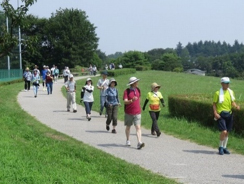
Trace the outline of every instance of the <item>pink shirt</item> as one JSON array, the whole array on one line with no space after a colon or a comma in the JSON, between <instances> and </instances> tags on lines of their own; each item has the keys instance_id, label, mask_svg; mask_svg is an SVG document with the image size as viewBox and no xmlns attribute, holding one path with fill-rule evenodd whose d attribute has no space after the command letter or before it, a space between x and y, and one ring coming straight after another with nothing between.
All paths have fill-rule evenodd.
<instances>
[{"instance_id":1,"label":"pink shirt","mask_svg":"<svg viewBox=\"0 0 244 184\"><path fill-rule=\"evenodd\" d=\"M140 99L140 93L137 88L135 90L131 89L130 90L128 97L127 95L127 88L124 92L123 99L127 99L130 100L135 96L137 96L138 99L127 105L125 105L125 113L130 115L134 115L141 114Z\"/></svg>"}]
</instances>

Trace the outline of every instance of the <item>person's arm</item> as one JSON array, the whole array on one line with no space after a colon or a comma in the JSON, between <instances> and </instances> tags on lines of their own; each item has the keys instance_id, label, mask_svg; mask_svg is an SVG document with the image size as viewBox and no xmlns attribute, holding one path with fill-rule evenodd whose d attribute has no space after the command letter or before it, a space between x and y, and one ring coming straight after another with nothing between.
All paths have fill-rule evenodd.
<instances>
[{"instance_id":1,"label":"person's arm","mask_svg":"<svg viewBox=\"0 0 244 184\"><path fill-rule=\"evenodd\" d=\"M220 118L220 116L217 112L217 110L216 103L213 103L213 109L214 117L216 120Z\"/></svg>"},{"instance_id":2,"label":"person's arm","mask_svg":"<svg viewBox=\"0 0 244 184\"><path fill-rule=\"evenodd\" d=\"M143 111L144 111L147 104L149 100L147 98L144 102L143 109L142 107Z\"/></svg>"},{"instance_id":3,"label":"person's arm","mask_svg":"<svg viewBox=\"0 0 244 184\"><path fill-rule=\"evenodd\" d=\"M235 103L235 101L233 101L231 105L233 106L231 107L237 108L235 109L240 110L240 106Z\"/></svg>"},{"instance_id":4,"label":"person's arm","mask_svg":"<svg viewBox=\"0 0 244 184\"><path fill-rule=\"evenodd\" d=\"M161 98L160 101L163 107L165 107L164 100L165 99Z\"/></svg>"}]
</instances>

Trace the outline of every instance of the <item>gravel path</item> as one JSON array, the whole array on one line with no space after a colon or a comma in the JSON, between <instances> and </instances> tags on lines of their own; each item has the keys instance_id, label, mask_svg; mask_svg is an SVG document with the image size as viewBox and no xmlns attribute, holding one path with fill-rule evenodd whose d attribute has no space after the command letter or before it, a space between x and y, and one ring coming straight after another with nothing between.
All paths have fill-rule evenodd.
<instances>
[{"instance_id":1,"label":"gravel path","mask_svg":"<svg viewBox=\"0 0 244 184\"><path fill-rule=\"evenodd\" d=\"M158 173L169 178L173 178L182 183L195 184L244 184L244 156L235 154L219 156L217 150L205 146L201 146L187 141L182 140L163 134L158 138L150 135L150 130L142 129L142 139L146 146L140 150L136 149L137 142L135 134L135 127L131 128L131 147L125 147L125 135L123 122L119 121L117 128L117 134L113 134L105 130L105 117L98 114L98 112L92 112L92 117L91 121L87 121L84 108L79 105L76 113L66 111L66 100L60 91L63 84L63 80L59 80L54 86L54 90L52 95L47 95L47 91L42 91L42 87L40 87L37 98L34 98L33 91L26 92L22 91L18 94L18 101L21 107L27 112L41 122L51 128L68 135L82 142L134 164L137 164L156 173ZM30 105L28 105L33 103L37 103L39 108L37 109Z\"/></svg>"}]
</instances>

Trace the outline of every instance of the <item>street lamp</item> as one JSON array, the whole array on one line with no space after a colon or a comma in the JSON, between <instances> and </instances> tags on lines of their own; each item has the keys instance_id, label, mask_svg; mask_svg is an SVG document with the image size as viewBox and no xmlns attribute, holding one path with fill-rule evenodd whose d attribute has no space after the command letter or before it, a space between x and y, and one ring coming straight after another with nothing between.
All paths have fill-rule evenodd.
<instances>
[{"instance_id":1,"label":"street lamp","mask_svg":"<svg viewBox=\"0 0 244 184\"><path fill-rule=\"evenodd\" d=\"M20 24L18 27L19 42L19 58L20 66L20 70L22 70L22 56L21 43L21 33ZM17 0L17 6L19 9L19 0Z\"/></svg>"}]
</instances>

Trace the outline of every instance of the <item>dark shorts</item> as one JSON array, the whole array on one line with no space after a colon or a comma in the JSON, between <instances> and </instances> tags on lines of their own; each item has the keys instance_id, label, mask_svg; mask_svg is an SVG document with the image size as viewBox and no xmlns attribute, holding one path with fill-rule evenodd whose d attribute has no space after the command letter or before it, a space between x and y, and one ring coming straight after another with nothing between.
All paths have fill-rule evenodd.
<instances>
[{"instance_id":1,"label":"dark shorts","mask_svg":"<svg viewBox=\"0 0 244 184\"><path fill-rule=\"evenodd\" d=\"M218 124L218 127L220 131L228 130L226 131L230 132L232 130L233 124L233 114L231 114L230 117L224 118L225 117L221 117L221 118L217 120Z\"/></svg>"}]
</instances>

